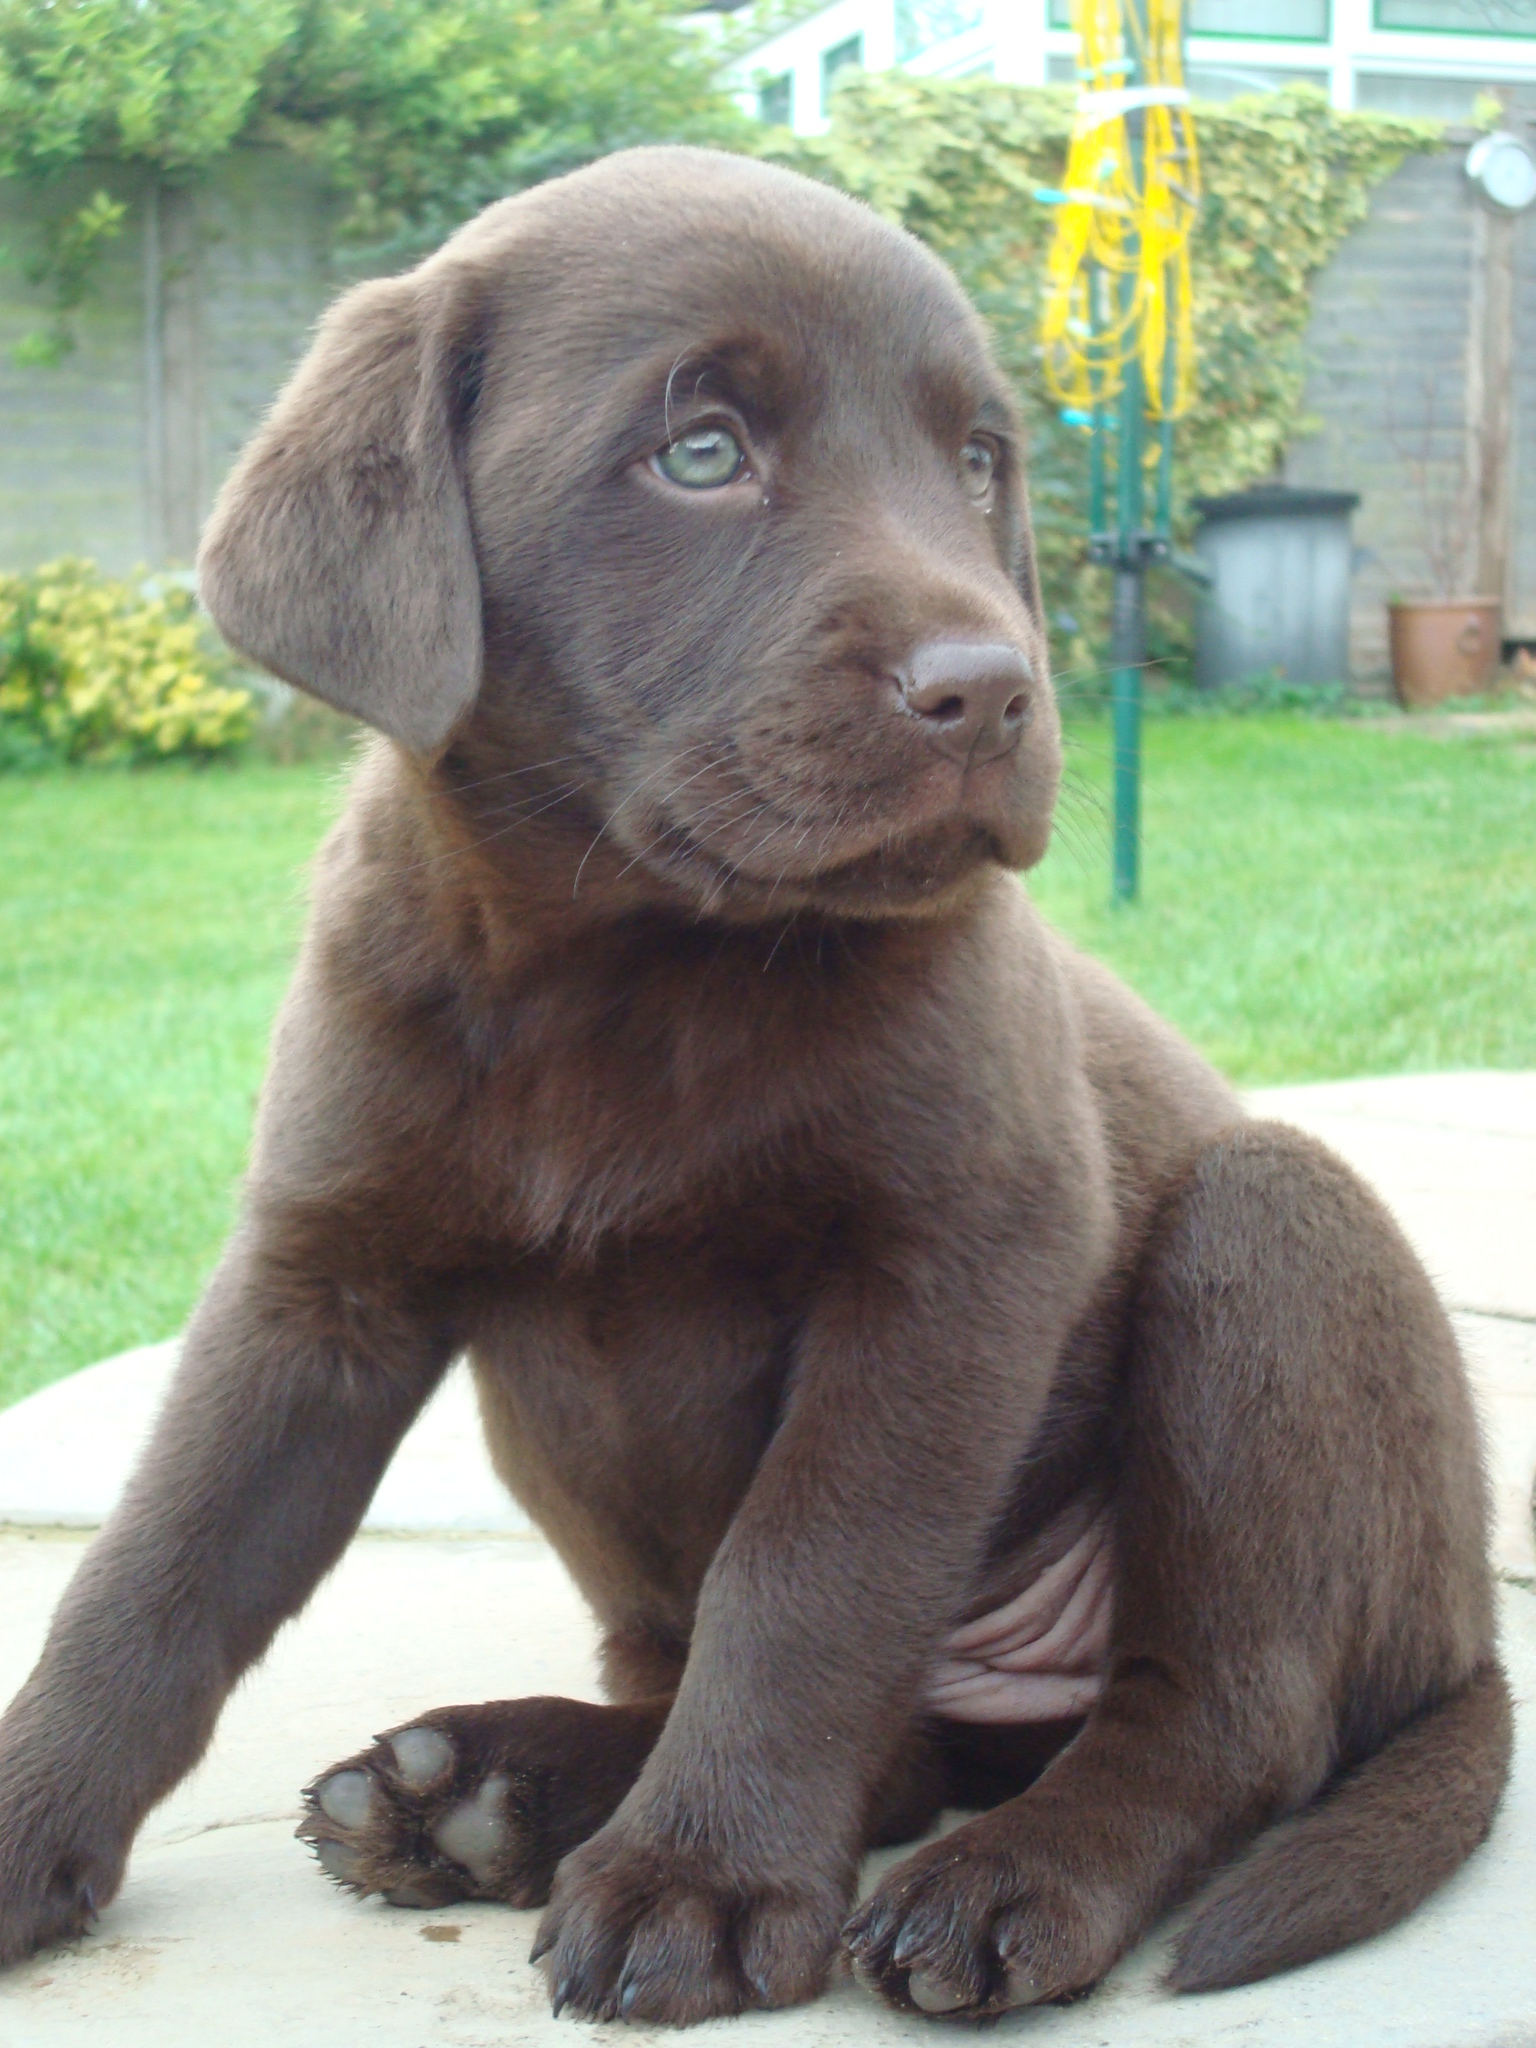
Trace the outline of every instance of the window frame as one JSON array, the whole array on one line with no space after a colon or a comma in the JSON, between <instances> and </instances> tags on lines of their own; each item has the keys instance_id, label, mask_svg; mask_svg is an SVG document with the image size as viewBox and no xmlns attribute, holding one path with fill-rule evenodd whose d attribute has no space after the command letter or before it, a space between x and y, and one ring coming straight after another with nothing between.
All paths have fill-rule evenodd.
<instances>
[{"instance_id":1,"label":"window frame","mask_svg":"<svg viewBox=\"0 0 1536 2048\"><path fill-rule=\"evenodd\" d=\"M819 64L820 92L820 113L823 120L829 116L832 88L842 71L856 67L862 69L866 68L864 59L865 39L863 30L859 29L821 52ZM829 60L840 55L842 60L829 70ZM841 54L850 51L855 53L851 55Z\"/></svg>"},{"instance_id":2,"label":"window frame","mask_svg":"<svg viewBox=\"0 0 1536 2048\"><path fill-rule=\"evenodd\" d=\"M1383 6L1390 0L1372 0L1371 20L1373 32L1388 35L1469 38L1483 40L1536 42L1536 19L1529 28L1491 28L1414 26L1386 23L1381 18Z\"/></svg>"}]
</instances>

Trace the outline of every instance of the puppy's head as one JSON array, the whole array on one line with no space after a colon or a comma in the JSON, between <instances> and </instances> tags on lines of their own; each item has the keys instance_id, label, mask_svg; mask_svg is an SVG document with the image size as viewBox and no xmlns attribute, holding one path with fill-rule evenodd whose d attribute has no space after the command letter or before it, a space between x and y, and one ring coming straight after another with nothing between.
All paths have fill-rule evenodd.
<instances>
[{"instance_id":1,"label":"puppy's head","mask_svg":"<svg viewBox=\"0 0 1536 2048\"><path fill-rule=\"evenodd\" d=\"M264 665L435 759L443 787L466 789L487 766L550 794L541 845L588 849L586 888L622 872L660 897L741 919L814 906L866 916L936 910L985 865L1027 866L1044 851L1060 758L1014 412L978 322L948 272L913 240L833 191L744 159L670 148L629 152L490 209L411 275L363 286L342 300L221 495L200 560L203 592L225 636Z\"/></svg>"}]
</instances>

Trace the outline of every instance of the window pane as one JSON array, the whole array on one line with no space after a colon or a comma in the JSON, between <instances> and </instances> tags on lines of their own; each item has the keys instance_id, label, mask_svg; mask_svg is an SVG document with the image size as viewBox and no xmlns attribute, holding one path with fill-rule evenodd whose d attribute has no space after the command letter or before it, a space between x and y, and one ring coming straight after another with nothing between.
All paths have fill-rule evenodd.
<instances>
[{"instance_id":1,"label":"window pane","mask_svg":"<svg viewBox=\"0 0 1536 2048\"><path fill-rule=\"evenodd\" d=\"M1354 103L1361 110L1470 125L1477 97L1492 90L1490 82L1452 78L1356 73Z\"/></svg>"},{"instance_id":2,"label":"window pane","mask_svg":"<svg viewBox=\"0 0 1536 2048\"><path fill-rule=\"evenodd\" d=\"M1308 85L1327 92L1328 74L1324 72L1267 66L1190 64L1185 70L1189 91L1198 99L1221 102L1248 95L1268 93L1296 85Z\"/></svg>"},{"instance_id":3,"label":"window pane","mask_svg":"<svg viewBox=\"0 0 1536 2048\"><path fill-rule=\"evenodd\" d=\"M824 52L821 61L821 93L823 114L828 111L832 86L837 75L845 69L863 67L863 34L857 34Z\"/></svg>"},{"instance_id":4,"label":"window pane","mask_svg":"<svg viewBox=\"0 0 1536 2048\"><path fill-rule=\"evenodd\" d=\"M942 41L978 27L983 17L983 7L978 0L897 0L895 20L897 62L904 62Z\"/></svg>"},{"instance_id":5,"label":"window pane","mask_svg":"<svg viewBox=\"0 0 1536 2048\"><path fill-rule=\"evenodd\" d=\"M1073 25L1071 9L1071 0L1049 0L1048 13L1048 24L1053 29L1071 29Z\"/></svg>"},{"instance_id":6,"label":"window pane","mask_svg":"<svg viewBox=\"0 0 1536 2048\"><path fill-rule=\"evenodd\" d=\"M1327 40L1329 33L1329 0L1191 0L1188 23L1191 32L1282 39Z\"/></svg>"},{"instance_id":7,"label":"window pane","mask_svg":"<svg viewBox=\"0 0 1536 2048\"><path fill-rule=\"evenodd\" d=\"M793 106L793 74L787 72L760 85L758 92L758 116L766 124L792 126Z\"/></svg>"},{"instance_id":8,"label":"window pane","mask_svg":"<svg viewBox=\"0 0 1536 2048\"><path fill-rule=\"evenodd\" d=\"M1536 0L1376 0L1376 25L1380 28L1528 36L1536 36Z\"/></svg>"}]
</instances>

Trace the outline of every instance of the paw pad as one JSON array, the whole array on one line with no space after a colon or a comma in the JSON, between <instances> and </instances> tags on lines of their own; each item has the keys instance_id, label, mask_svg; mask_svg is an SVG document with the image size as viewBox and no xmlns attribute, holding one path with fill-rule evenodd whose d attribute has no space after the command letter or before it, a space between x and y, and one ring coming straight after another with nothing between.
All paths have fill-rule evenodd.
<instances>
[{"instance_id":1,"label":"paw pad","mask_svg":"<svg viewBox=\"0 0 1536 2048\"><path fill-rule=\"evenodd\" d=\"M488 1777L473 1796L450 1809L432 1830L433 1839L443 1853L468 1871L479 1886L488 1884L507 1847L510 1833L506 1813L507 1776L498 1772Z\"/></svg>"},{"instance_id":2,"label":"paw pad","mask_svg":"<svg viewBox=\"0 0 1536 2048\"><path fill-rule=\"evenodd\" d=\"M409 1790L418 1793L426 1791L451 1768L454 1761L454 1748L448 1737L432 1727L415 1727L400 1731L387 1740L393 1756L396 1775Z\"/></svg>"},{"instance_id":3,"label":"paw pad","mask_svg":"<svg viewBox=\"0 0 1536 2048\"><path fill-rule=\"evenodd\" d=\"M509 1774L493 1770L477 1785L455 1777L462 1750L449 1735L434 1726L420 1724L379 1739L370 1751L324 1774L306 1794L307 1813L297 1832L313 1846L323 1872L358 1896L377 1896L401 1908L436 1908L459 1898L515 1896L526 1875L518 1859L527 1855L511 1810Z\"/></svg>"},{"instance_id":4,"label":"paw pad","mask_svg":"<svg viewBox=\"0 0 1536 2048\"><path fill-rule=\"evenodd\" d=\"M317 1786L316 1794L321 1810L337 1826L352 1832L367 1825L373 1797L373 1780L366 1771L359 1769L340 1770Z\"/></svg>"},{"instance_id":5,"label":"paw pad","mask_svg":"<svg viewBox=\"0 0 1536 2048\"><path fill-rule=\"evenodd\" d=\"M362 1867L363 1859L358 1850L336 1840L328 1839L316 1843L317 1858L327 1874L343 1884L356 1883Z\"/></svg>"}]
</instances>

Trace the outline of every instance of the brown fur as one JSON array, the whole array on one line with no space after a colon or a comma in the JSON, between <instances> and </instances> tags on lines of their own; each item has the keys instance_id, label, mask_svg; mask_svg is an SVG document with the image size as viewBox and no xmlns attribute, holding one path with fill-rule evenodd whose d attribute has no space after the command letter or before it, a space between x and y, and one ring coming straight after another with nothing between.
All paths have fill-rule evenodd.
<instances>
[{"instance_id":1,"label":"brown fur","mask_svg":"<svg viewBox=\"0 0 1536 2048\"><path fill-rule=\"evenodd\" d=\"M1013 877L1045 848L1060 761L1016 429L979 325L938 263L851 202L774 170L684 150L628 154L489 210L417 271L344 298L224 492L202 558L208 602L237 647L384 730L317 865L313 924L277 1030L241 1225L191 1326L177 1384L128 1497L79 1572L35 1673L0 1727L0 1956L73 1934L116 1891L136 1826L201 1753L229 1688L340 1555L393 1448L457 1350L470 1348L495 1462L567 1563L601 1624L612 1707L521 1701L428 1716L440 1772L385 1741L347 1765L365 1818L337 1820L320 1781L305 1830L351 1887L425 1904L464 1894L551 1902L540 1941L559 2005L677 2022L811 1997L827 1974L865 1845L918 1833L948 1796L991 1808L892 1874L843 1933L856 1969L895 2003L982 2013L1091 1986L1167 1905L1225 1863L1180 1943L1177 1983L1218 1986L1308 1959L1400 1917L1487 1831L1509 1756L1508 1700L1495 1662L1478 1443L1455 1340L1422 1272L1377 1200L1315 1143L1243 1117L1222 1081L1124 989L1046 930ZM918 1688L945 1629L1028 1581L1108 1502L1120 1559L1107 1690L1085 1725L976 1729L924 1720ZM720 491L684 491L646 461L700 418L730 422L752 467ZM483 1858L441 1847L442 1815L487 1784L507 1812ZM991 496L968 496L955 464L978 432L996 452Z\"/></svg>"}]
</instances>

